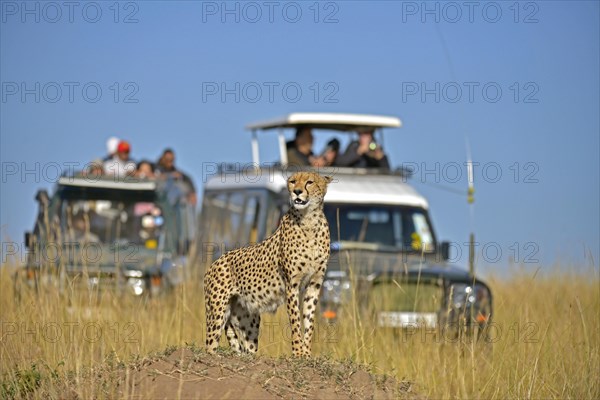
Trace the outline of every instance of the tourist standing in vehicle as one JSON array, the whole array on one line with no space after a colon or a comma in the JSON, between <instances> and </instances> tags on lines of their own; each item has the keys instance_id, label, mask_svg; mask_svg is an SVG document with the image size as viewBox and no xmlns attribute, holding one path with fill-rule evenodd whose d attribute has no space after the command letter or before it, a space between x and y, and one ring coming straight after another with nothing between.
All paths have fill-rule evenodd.
<instances>
[{"instance_id":1,"label":"tourist standing in vehicle","mask_svg":"<svg viewBox=\"0 0 600 400\"><path fill-rule=\"evenodd\" d=\"M358 140L351 142L346 149L344 153L339 155L335 162L335 166L347 167L372 168L389 169L390 167L388 159L381 147L375 140L373 130L360 130Z\"/></svg>"},{"instance_id":2,"label":"tourist standing in vehicle","mask_svg":"<svg viewBox=\"0 0 600 400\"><path fill-rule=\"evenodd\" d=\"M184 184L186 186L187 192L186 198L189 204L195 206L197 202L197 196L194 184L191 178L186 174L179 170L175 166L175 154L173 150L167 147L163 152L157 164L156 173L159 177L171 177L177 180L181 180Z\"/></svg>"},{"instance_id":3,"label":"tourist standing in vehicle","mask_svg":"<svg viewBox=\"0 0 600 400\"><path fill-rule=\"evenodd\" d=\"M134 175L136 168L136 164L131 160L129 156L131 149L130 144L126 141L123 140L118 143L116 154L110 159L104 162L104 172L108 175L118 177L125 177Z\"/></svg>"}]
</instances>

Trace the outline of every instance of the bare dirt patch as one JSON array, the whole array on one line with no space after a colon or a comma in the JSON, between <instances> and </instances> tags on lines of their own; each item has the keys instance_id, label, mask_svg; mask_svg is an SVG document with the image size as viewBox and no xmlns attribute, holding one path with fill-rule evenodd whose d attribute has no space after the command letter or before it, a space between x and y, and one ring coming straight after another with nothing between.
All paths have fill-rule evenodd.
<instances>
[{"instance_id":1,"label":"bare dirt patch","mask_svg":"<svg viewBox=\"0 0 600 400\"><path fill-rule=\"evenodd\" d=\"M390 377L372 374L365 368L351 362L340 362L325 358L302 359L241 356L222 351L215 355L208 354L201 349L192 346L184 348L171 348L161 353L141 358L127 364L110 362L89 372L90 387L96 387L91 392L81 393L65 387L65 397L95 397L141 399L172 399L176 398L195 399L366 399L394 399L399 398L416 399L421 397L414 393L411 382L399 382Z\"/></svg>"}]
</instances>

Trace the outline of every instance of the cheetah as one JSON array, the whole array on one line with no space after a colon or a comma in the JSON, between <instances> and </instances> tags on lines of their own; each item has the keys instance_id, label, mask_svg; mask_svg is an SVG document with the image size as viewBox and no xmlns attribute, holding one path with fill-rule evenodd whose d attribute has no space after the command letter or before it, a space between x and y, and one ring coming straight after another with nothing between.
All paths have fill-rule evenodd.
<instances>
[{"instance_id":1,"label":"cheetah","mask_svg":"<svg viewBox=\"0 0 600 400\"><path fill-rule=\"evenodd\" d=\"M323 200L331 177L312 172L296 172L286 181L290 197L290 210L282 217L279 227L270 237L259 243L230 251L223 255L210 266L204 278L207 329L206 336L207 352L215 353L223 328L231 348L238 353L255 353L258 349L260 314L268 312L275 312L279 306L286 302L292 337L292 355L297 356L310 356L316 308L330 253L330 231L323 209Z\"/></svg>"}]
</instances>

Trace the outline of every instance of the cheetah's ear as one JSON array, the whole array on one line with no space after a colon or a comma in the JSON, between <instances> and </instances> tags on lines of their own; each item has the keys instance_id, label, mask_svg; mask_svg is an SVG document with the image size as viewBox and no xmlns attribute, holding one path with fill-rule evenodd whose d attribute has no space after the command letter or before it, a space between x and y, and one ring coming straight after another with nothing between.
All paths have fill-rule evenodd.
<instances>
[{"instance_id":1,"label":"cheetah's ear","mask_svg":"<svg viewBox=\"0 0 600 400\"><path fill-rule=\"evenodd\" d=\"M323 177L325 180L328 185L333 179L333 178L334 177L330 176L326 175L328 176L323 176Z\"/></svg>"}]
</instances>

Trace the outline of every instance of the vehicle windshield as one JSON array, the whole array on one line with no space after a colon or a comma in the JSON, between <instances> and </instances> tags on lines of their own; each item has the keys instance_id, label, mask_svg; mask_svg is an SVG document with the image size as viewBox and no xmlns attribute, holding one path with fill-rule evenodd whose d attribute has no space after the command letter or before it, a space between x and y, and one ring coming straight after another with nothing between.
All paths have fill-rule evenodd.
<instances>
[{"instance_id":1,"label":"vehicle windshield","mask_svg":"<svg viewBox=\"0 0 600 400\"><path fill-rule=\"evenodd\" d=\"M425 211L421 208L377 205L329 204L325 204L324 211L330 226L331 242L349 241L376 245L393 248L404 251L431 252L435 250L435 240Z\"/></svg>"},{"instance_id":2,"label":"vehicle windshield","mask_svg":"<svg viewBox=\"0 0 600 400\"><path fill-rule=\"evenodd\" d=\"M62 219L63 237L68 241L113 244L129 244L144 245L150 248L156 248L161 227L164 223L161 209L154 202L103 200L70 200L64 201L62 211Z\"/></svg>"}]
</instances>

